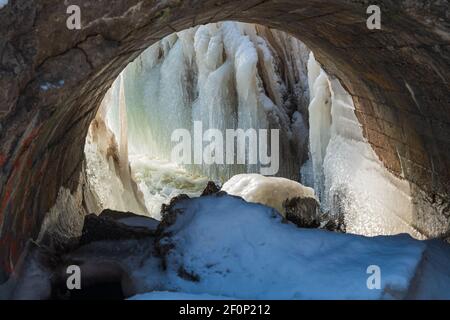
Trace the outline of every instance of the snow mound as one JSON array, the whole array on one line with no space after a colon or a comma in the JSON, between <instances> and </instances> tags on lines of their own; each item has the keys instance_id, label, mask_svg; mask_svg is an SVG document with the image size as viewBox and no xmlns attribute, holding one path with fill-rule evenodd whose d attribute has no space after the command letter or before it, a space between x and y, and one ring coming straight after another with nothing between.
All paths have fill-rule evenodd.
<instances>
[{"instance_id":1,"label":"snow mound","mask_svg":"<svg viewBox=\"0 0 450 320\"><path fill-rule=\"evenodd\" d=\"M239 299L360 299L403 298L407 296L411 282L422 259L423 253L426 247L425 243L412 239L409 235L385 236L370 238L354 235L333 233L320 230L300 229L289 223L283 223L281 217L271 208L257 204L247 203L241 198L220 194L212 196L177 201L170 210L176 217L164 231L165 236L159 240L159 247L169 249L163 254L167 267L162 285L155 291L171 291L232 297ZM370 266L380 267L381 275L380 289L369 289L367 284L370 276L367 271ZM152 281L152 275L148 273L148 281ZM444 286L449 287L448 281Z\"/></svg>"},{"instance_id":2,"label":"snow mound","mask_svg":"<svg viewBox=\"0 0 450 320\"><path fill-rule=\"evenodd\" d=\"M285 210L282 203L286 200L298 197L303 198L315 198L314 190L312 188L306 187L295 181L283 178L275 177L267 177L257 174L241 174L234 176L223 185L222 190L231 195L242 197L246 201L265 205L275 209L283 215L285 215Z\"/></svg>"},{"instance_id":3,"label":"snow mound","mask_svg":"<svg viewBox=\"0 0 450 320\"><path fill-rule=\"evenodd\" d=\"M157 291L136 295L128 300L229 300L229 297L216 296L205 294L192 294L179 292Z\"/></svg>"}]
</instances>

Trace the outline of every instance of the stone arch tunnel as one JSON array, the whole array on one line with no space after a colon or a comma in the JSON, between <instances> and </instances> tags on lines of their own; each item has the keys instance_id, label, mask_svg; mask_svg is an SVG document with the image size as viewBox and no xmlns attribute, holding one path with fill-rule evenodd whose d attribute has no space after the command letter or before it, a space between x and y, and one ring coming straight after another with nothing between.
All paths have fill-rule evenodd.
<instances>
[{"instance_id":1,"label":"stone arch tunnel","mask_svg":"<svg viewBox=\"0 0 450 320\"><path fill-rule=\"evenodd\" d=\"M368 1L352 0L250 0L246 1L224 0L75 0L71 1L47 0L10 0L0 11L0 267L6 275L10 274L18 260L28 239L37 237L45 215L55 203L60 189L64 187L74 192L84 182L79 178L83 165L83 147L88 128L106 91L124 67L150 45L167 35L196 25L226 20L234 20L261 24L290 33L301 40L311 49L328 73L339 78L354 100L357 116L363 127L364 134L385 166L396 175L409 181L415 200L416 227L431 238L449 230L450 200L450 107L449 100L450 60L449 7L447 1L401 1L384 0L372 1L382 9L382 30L369 30L366 25ZM66 26L68 4L80 5L82 26L81 30L69 30ZM436 228L424 228L431 220Z\"/></svg>"}]
</instances>

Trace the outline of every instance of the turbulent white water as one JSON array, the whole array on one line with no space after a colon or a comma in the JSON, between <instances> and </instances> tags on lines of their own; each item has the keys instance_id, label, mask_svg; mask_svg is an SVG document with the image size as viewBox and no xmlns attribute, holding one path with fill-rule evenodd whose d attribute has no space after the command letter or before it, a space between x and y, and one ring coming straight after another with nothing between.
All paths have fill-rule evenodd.
<instances>
[{"instance_id":1,"label":"turbulent white water","mask_svg":"<svg viewBox=\"0 0 450 320\"><path fill-rule=\"evenodd\" d=\"M403 233L408 233L418 238L425 237L414 229L413 212L411 201L409 185L407 181L399 179L387 171L369 144L363 136L362 129L356 117L352 97L347 93L338 80L329 78L311 55L308 65L312 100L309 107L310 119L310 146L314 179L314 186L320 197L323 209L332 214L344 213L348 232L367 235L385 235Z\"/></svg>"},{"instance_id":2,"label":"turbulent white water","mask_svg":"<svg viewBox=\"0 0 450 320\"><path fill-rule=\"evenodd\" d=\"M205 188L208 181L207 177L197 175L189 173L183 168L171 162L163 160L152 159L144 155L135 155L130 157L130 162L133 174L140 190L142 190L146 207L153 218L161 220L161 205L166 204L174 197L180 194L186 194L191 197L199 197Z\"/></svg>"}]
</instances>

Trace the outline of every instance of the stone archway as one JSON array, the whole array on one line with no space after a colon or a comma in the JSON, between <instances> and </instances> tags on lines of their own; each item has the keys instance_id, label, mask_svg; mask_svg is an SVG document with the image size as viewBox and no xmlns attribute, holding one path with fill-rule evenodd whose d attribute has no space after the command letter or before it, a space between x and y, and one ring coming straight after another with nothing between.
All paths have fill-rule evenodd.
<instances>
[{"instance_id":1,"label":"stone archway","mask_svg":"<svg viewBox=\"0 0 450 320\"><path fill-rule=\"evenodd\" d=\"M448 230L450 207L450 112L449 97L450 63L447 1L376 1L382 8L382 30L371 31L366 28L367 4L357 0L247 0L169 0L165 1L137 0L74 0L69 4L78 4L82 11L82 30L66 29L66 3L55 0L11 0L0 12L0 266L8 275L18 259L28 238L36 238L45 214L54 204L61 186L76 191L83 160L83 146L88 128L107 89L123 68L151 44L169 34L195 25L224 20L235 20L262 24L293 34L310 47L327 72L339 78L353 97L358 117L364 128L364 134L388 169L409 181L416 198L417 229L430 219ZM436 237L442 228L422 231Z\"/></svg>"}]
</instances>

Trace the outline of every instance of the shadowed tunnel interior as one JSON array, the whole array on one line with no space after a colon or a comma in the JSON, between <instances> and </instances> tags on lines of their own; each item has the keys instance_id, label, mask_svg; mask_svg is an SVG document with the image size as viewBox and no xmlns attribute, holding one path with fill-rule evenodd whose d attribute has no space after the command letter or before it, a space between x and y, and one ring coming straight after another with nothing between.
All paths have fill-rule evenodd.
<instances>
[{"instance_id":1,"label":"shadowed tunnel interior","mask_svg":"<svg viewBox=\"0 0 450 320\"><path fill-rule=\"evenodd\" d=\"M317 60L329 74L337 77L352 96L364 134L385 166L393 173L409 181L415 206L415 228L430 237L441 236L449 231L450 200L450 116L449 96L450 64L447 1L376 1L383 11L381 31L366 28L367 6L363 1L342 0L328 1L316 0L298 1L294 0L222 1L213 0L161 1L116 0L72 1L82 9L82 30L66 29L66 7L62 1L52 0L31 1L11 0L0 12L0 257L1 283L11 273L29 238L36 239L46 214L55 204L61 188L65 187L85 201L81 186L87 183L83 177L83 148L88 129L106 92L121 71L144 50L165 36L200 24L228 20L256 23L287 32L304 42L315 54Z\"/></svg>"}]
</instances>

